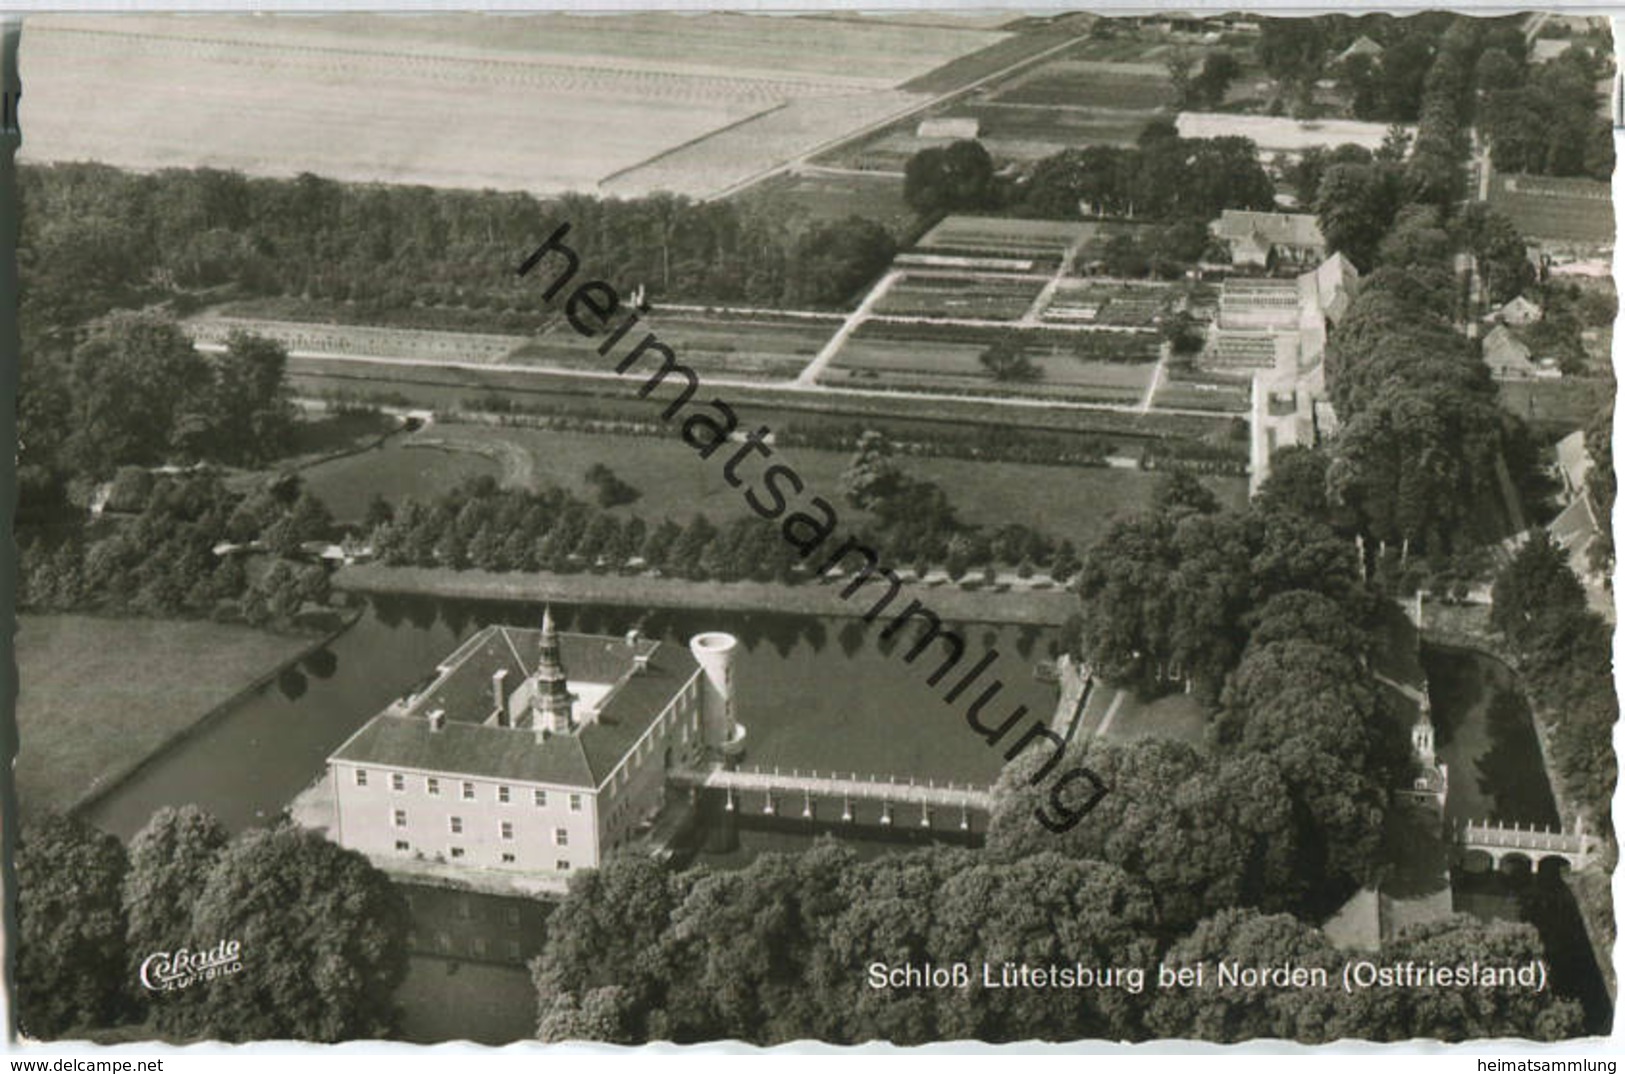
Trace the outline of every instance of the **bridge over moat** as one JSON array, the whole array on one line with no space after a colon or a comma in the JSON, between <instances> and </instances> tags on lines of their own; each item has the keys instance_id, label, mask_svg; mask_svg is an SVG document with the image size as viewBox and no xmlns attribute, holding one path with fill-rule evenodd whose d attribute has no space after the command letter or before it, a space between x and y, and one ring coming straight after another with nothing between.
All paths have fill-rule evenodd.
<instances>
[{"instance_id":1,"label":"bridge over moat","mask_svg":"<svg viewBox=\"0 0 1625 1074\"><path fill-rule=\"evenodd\" d=\"M1489 854L1493 867L1498 867L1505 858L1516 855L1526 858L1535 866L1547 858L1558 858L1574 869L1584 868L1600 848L1600 840L1586 832L1582 821L1573 832L1529 825L1466 821L1455 830L1454 844L1462 850Z\"/></svg>"},{"instance_id":2,"label":"bridge over moat","mask_svg":"<svg viewBox=\"0 0 1625 1074\"><path fill-rule=\"evenodd\" d=\"M747 794L763 815L818 821L856 822L858 806L878 807L877 822L883 825L908 824L930 827L941 821L968 831L972 813L983 817L991 811L991 789L967 784L943 783L814 771L746 769L730 770L719 767L705 770L674 769L666 776L672 786L724 793L728 811L744 809Z\"/></svg>"}]
</instances>

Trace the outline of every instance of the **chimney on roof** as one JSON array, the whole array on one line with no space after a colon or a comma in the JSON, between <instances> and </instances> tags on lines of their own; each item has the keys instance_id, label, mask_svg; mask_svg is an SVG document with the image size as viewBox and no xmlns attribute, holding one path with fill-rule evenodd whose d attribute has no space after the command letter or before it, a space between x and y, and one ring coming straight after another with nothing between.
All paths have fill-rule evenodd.
<instances>
[{"instance_id":1,"label":"chimney on roof","mask_svg":"<svg viewBox=\"0 0 1625 1074\"><path fill-rule=\"evenodd\" d=\"M634 674L639 674L647 672L652 651L648 650L639 650L634 653L633 660L633 670Z\"/></svg>"},{"instance_id":2,"label":"chimney on roof","mask_svg":"<svg viewBox=\"0 0 1625 1074\"><path fill-rule=\"evenodd\" d=\"M637 627L633 627L625 634L625 641L628 646L636 646L642 636L640 631Z\"/></svg>"},{"instance_id":3,"label":"chimney on roof","mask_svg":"<svg viewBox=\"0 0 1625 1074\"><path fill-rule=\"evenodd\" d=\"M431 732L438 732L444 729L446 718L445 709L438 708L431 711L428 717L429 725Z\"/></svg>"},{"instance_id":4,"label":"chimney on roof","mask_svg":"<svg viewBox=\"0 0 1625 1074\"><path fill-rule=\"evenodd\" d=\"M511 723L508 707L509 693L507 686L508 668L500 668L492 673L492 698L496 713L496 724L500 727L508 727Z\"/></svg>"}]
</instances>

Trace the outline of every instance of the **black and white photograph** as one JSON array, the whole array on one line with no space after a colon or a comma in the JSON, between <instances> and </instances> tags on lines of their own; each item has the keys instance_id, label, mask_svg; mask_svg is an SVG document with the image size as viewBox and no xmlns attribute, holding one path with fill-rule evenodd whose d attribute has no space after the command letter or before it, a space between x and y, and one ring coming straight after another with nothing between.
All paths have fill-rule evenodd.
<instances>
[{"instance_id":1,"label":"black and white photograph","mask_svg":"<svg viewBox=\"0 0 1625 1074\"><path fill-rule=\"evenodd\" d=\"M0 324L15 493L0 601L15 612L1 706L9 1047L268 1042L822 1044L1529 1042L1562 1049L1615 1032L1614 320L1615 36L1601 14L856 9L775 12L38 13L4 23L0 259L16 258Z\"/></svg>"}]
</instances>

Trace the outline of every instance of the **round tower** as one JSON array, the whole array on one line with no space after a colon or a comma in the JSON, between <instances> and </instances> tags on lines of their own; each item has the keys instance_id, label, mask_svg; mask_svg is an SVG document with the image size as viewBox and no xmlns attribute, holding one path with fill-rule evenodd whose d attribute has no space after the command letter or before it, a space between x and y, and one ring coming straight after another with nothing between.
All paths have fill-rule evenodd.
<instances>
[{"instance_id":1,"label":"round tower","mask_svg":"<svg viewBox=\"0 0 1625 1074\"><path fill-rule=\"evenodd\" d=\"M736 721L734 693L734 663L738 642L734 636L721 632L709 632L695 635L690 642L690 649L701 669L701 741L708 750L733 759L743 752L745 729Z\"/></svg>"}]
</instances>

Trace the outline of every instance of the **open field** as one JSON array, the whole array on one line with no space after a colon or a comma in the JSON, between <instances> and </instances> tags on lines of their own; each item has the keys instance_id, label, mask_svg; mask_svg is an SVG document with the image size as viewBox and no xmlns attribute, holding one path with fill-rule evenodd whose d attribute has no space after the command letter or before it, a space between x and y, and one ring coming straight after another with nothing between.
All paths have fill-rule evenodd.
<instances>
[{"instance_id":1,"label":"open field","mask_svg":"<svg viewBox=\"0 0 1625 1074\"><path fill-rule=\"evenodd\" d=\"M1012 104L1052 105L1105 110L1152 112L1171 105L1176 97L1166 69L1147 71L1140 67L1090 60L1054 58L1004 82L993 95L993 101Z\"/></svg>"},{"instance_id":2,"label":"open field","mask_svg":"<svg viewBox=\"0 0 1625 1074\"><path fill-rule=\"evenodd\" d=\"M615 366L595 350L600 340L580 336L561 318L552 318L540 332L530 336L292 321L211 315L184 322L185 331L201 345L220 345L232 329L248 331L278 341L295 353L373 357L428 364L444 362L529 365L539 368L606 372ZM766 314L749 317L664 310L654 328L658 336L701 374L778 379L792 379L813 357L834 330L834 320Z\"/></svg>"},{"instance_id":3,"label":"open field","mask_svg":"<svg viewBox=\"0 0 1625 1074\"><path fill-rule=\"evenodd\" d=\"M927 74L913 79L901 87L911 92L935 95L945 93L987 77L1016 63L1070 40L1084 41L1078 35L1086 30L1092 16L1080 15L1057 21L1055 25L1010 35L975 52L964 55Z\"/></svg>"},{"instance_id":4,"label":"open field","mask_svg":"<svg viewBox=\"0 0 1625 1074\"><path fill-rule=\"evenodd\" d=\"M1585 424L1595 412L1600 402L1614 392L1613 382L1600 379L1563 378L1559 379L1503 380L1496 382L1498 397L1502 406L1531 425L1557 431L1568 432Z\"/></svg>"},{"instance_id":5,"label":"open field","mask_svg":"<svg viewBox=\"0 0 1625 1074\"><path fill-rule=\"evenodd\" d=\"M1043 288L1044 281L1040 278L1020 279L919 274L910 272L904 275L893 284L873 307L873 312L879 315L1017 320L1029 309Z\"/></svg>"},{"instance_id":6,"label":"open field","mask_svg":"<svg viewBox=\"0 0 1625 1074\"><path fill-rule=\"evenodd\" d=\"M170 739L311 644L311 639L201 621L105 619L87 615L25 615L20 616L15 649L20 683L16 712L20 746L15 771L19 806L24 815L66 808L89 792L110 785Z\"/></svg>"},{"instance_id":7,"label":"open field","mask_svg":"<svg viewBox=\"0 0 1625 1074\"><path fill-rule=\"evenodd\" d=\"M1155 336L1119 333L1066 333L1026 331L1021 336L1031 342L1026 356L1043 371L1040 379L1030 382L996 382L979 358L1001 333L997 330L867 322L848 340L820 381L837 386L851 382L865 386L1076 399L1113 403L1137 403L1149 385L1157 352ZM1099 349L1097 353L1079 353L1079 345Z\"/></svg>"},{"instance_id":8,"label":"open field","mask_svg":"<svg viewBox=\"0 0 1625 1074\"><path fill-rule=\"evenodd\" d=\"M341 324L317 323L209 314L184 321L182 327L196 344L221 345L232 331L242 331L277 341L292 351L393 357L405 361L501 362L526 340L524 336Z\"/></svg>"},{"instance_id":9,"label":"open field","mask_svg":"<svg viewBox=\"0 0 1625 1074\"><path fill-rule=\"evenodd\" d=\"M814 223L836 221L856 214L881 224L901 241L914 226L915 215L903 199L903 180L896 175L821 172L815 170L777 175L748 188L735 196L737 201L758 206L787 221L799 219Z\"/></svg>"},{"instance_id":10,"label":"open field","mask_svg":"<svg viewBox=\"0 0 1625 1074\"><path fill-rule=\"evenodd\" d=\"M1187 379L1171 371L1160 383L1152 405L1183 409L1205 409L1236 414L1245 414L1250 406L1250 382L1233 378L1201 377Z\"/></svg>"},{"instance_id":11,"label":"open field","mask_svg":"<svg viewBox=\"0 0 1625 1074\"><path fill-rule=\"evenodd\" d=\"M26 161L97 160L137 169L204 165L284 177L308 171L339 179L549 192L583 188L753 117L790 112L794 121L775 120L777 137L754 137L709 160L709 167L750 174L921 99L890 88L1004 38L981 28L670 13L608 18L555 15L497 18L483 16L287 18L232 16L31 17L20 59L28 85Z\"/></svg>"},{"instance_id":12,"label":"open field","mask_svg":"<svg viewBox=\"0 0 1625 1074\"><path fill-rule=\"evenodd\" d=\"M295 357L289 360L289 382L296 393L319 397L333 396L441 410L515 409L650 422L658 418L659 406L635 395L639 381L629 378L590 378L567 373L546 375L497 369L451 368L426 364L399 366L357 363L342 359ZM903 405L884 393L790 390L775 386L732 383L718 390L739 413L743 423L765 422L772 425L833 423L844 428L856 421L880 426L944 424L960 428L1014 428L1092 434L1136 440L1172 438L1198 439L1215 444L1234 444L1231 418L1171 413L1141 413L1029 406L991 408L985 402L952 398L910 399Z\"/></svg>"},{"instance_id":13,"label":"open field","mask_svg":"<svg viewBox=\"0 0 1625 1074\"><path fill-rule=\"evenodd\" d=\"M1491 207L1506 215L1523 235L1531 239L1559 245L1611 247L1614 239L1614 215L1609 184L1589 180L1495 173L1490 177L1488 201Z\"/></svg>"},{"instance_id":14,"label":"open field","mask_svg":"<svg viewBox=\"0 0 1625 1074\"><path fill-rule=\"evenodd\" d=\"M1180 302L1183 292L1179 285L1151 283L1145 284L1092 279L1062 281L1041 315L1047 320L1118 327L1149 328Z\"/></svg>"},{"instance_id":15,"label":"open field","mask_svg":"<svg viewBox=\"0 0 1625 1074\"><path fill-rule=\"evenodd\" d=\"M787 317L732 317L662 312L654 329L657 336L700 374L792 380L814 357L838 325L837 321ZM514 363L603 372L614 368L615 362L596 353L599 340L582 337L566 324L558 323L524 343L508 359Z\"/></svg>"},{"instance_id":16,"label":"open field","mask_svg":"<svg viewBox=\"0 0 1625 1074\"><path fill-rule=\"evenodd\" d=\"M1094 226L1080 221L1061 221L958 215L950 215L934 226L915 246L919 250L937 253L973 256L1018 258L1058 262L1068 248Z\"/></svg>"}]
</instances>

